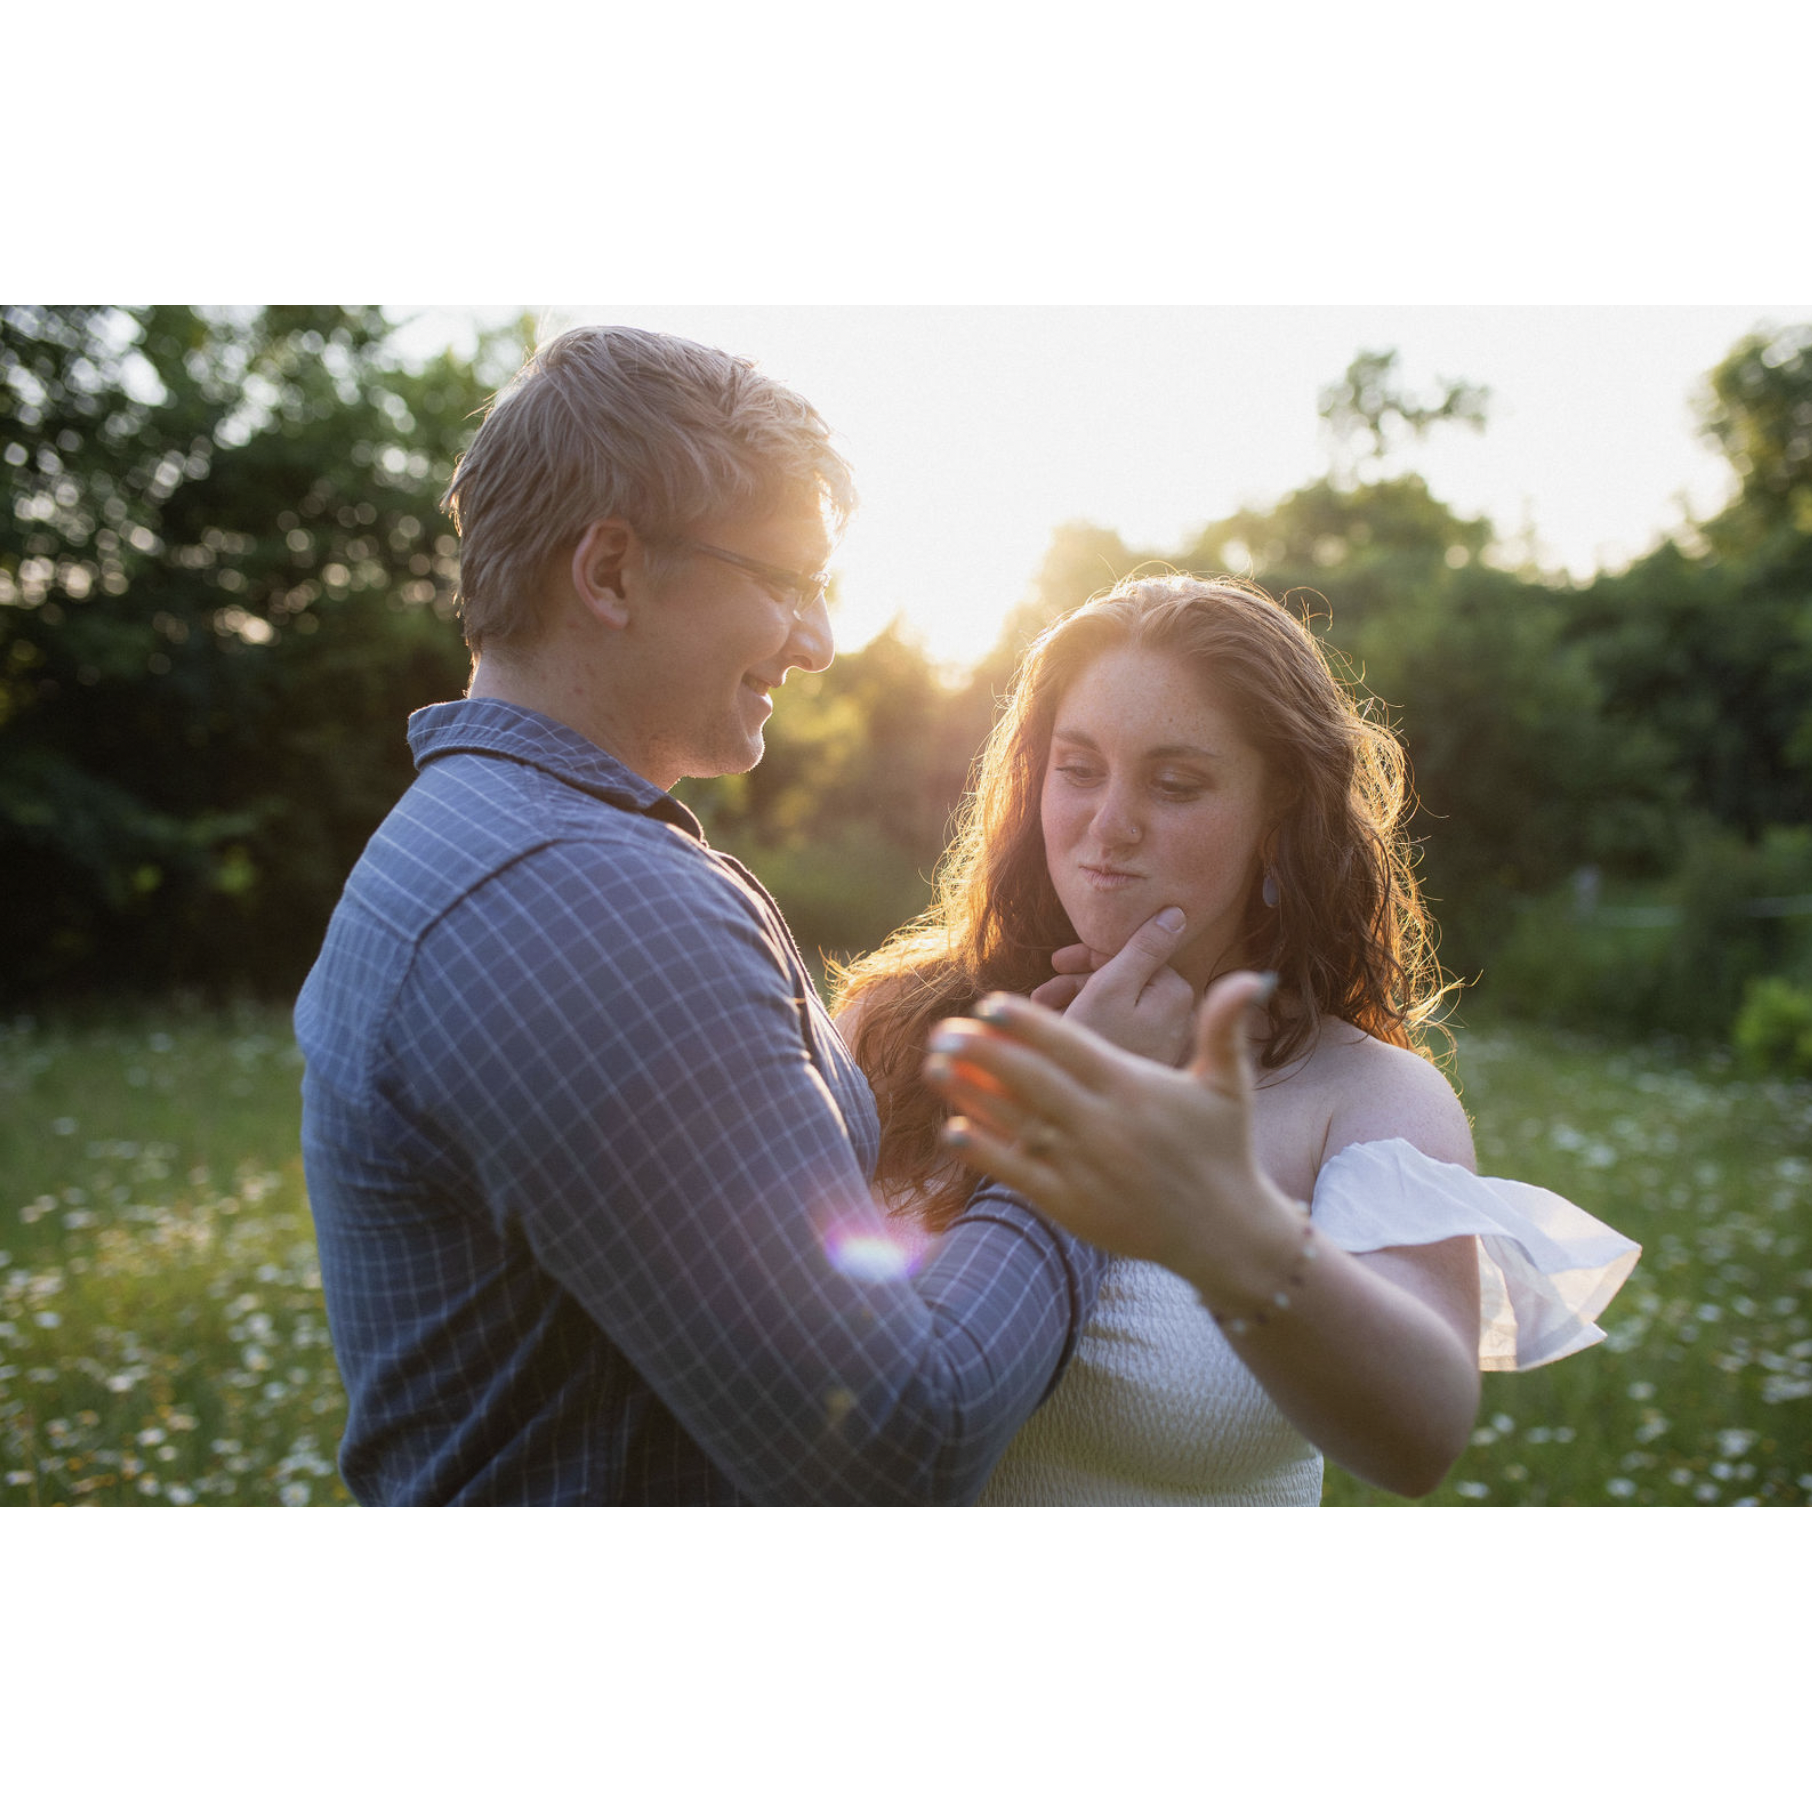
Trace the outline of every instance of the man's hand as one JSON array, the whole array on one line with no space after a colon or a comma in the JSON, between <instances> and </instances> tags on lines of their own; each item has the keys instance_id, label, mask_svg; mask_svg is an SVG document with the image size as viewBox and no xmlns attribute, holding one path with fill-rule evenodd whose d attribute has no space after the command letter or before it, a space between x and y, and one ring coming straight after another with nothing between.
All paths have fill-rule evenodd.
<instances>
[{"instance_id":1,"label":"man's hand","mask_svg":"<svg viewBox=\"0 0 1812 1812\"><path fill-rule=\"evenodd\" d=\"M1034 990L1030 998L1129 1051L1172 1067L1179 1066L1194 1048L1196 1001L1194 989L1167 964L1182 942L1187 922L1180 908L1168 906L1139 928L1112 958L1085 945L1066 946L1052 956L1055 977Z\"/></svg>"}]
</instances>

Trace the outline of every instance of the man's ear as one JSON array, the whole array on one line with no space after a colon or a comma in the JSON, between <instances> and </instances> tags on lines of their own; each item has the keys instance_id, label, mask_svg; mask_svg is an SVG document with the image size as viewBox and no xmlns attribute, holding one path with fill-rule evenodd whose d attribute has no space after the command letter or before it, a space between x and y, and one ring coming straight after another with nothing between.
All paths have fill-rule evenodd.
<instances>
[{"instance_id":1,"label":"man's ear","mask_svg":"<svg viewBox=\"0 0 1812 1812\"><path fill-rule=\"evenodd\" d=\"M627 572L643 562L642 544L632 525L618 518L607 518L589 524L578 541L572 558L570 575L574 593L581 605L606 627L625 629L629 621Z\"/></svg>"}]
</instances>

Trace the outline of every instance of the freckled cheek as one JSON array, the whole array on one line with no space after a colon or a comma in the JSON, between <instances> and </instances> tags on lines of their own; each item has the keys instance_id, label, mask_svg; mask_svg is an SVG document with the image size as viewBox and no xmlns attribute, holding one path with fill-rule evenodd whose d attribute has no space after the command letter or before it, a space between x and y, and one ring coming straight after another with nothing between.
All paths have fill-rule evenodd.
<instances>
[{"instance_id":1,"label":"freckled cheek","mask_svg":"<svg viewBox=\"0 0 1812 1812\"><path fill-rule=\"evenodd\" d=\"M1199 910L1243 896L1251 869L1240 827L1217 814L1184 829L1161 853L1159 871L1186 909L1192 904Z\"/></svg>"},{"instance_id":2,"label":"freckled cheek","mask_svg":"<svg viewBox=\"0 0 1812 1812\"><path fill-rule=\"evenodd\" d=\"M1047 868L1060 901L1079 934L1087 937L1091 927L1086 921L1090 918L1093 902L1075 883L1074 868L1077 853L1078 825L1075 813L1047 807L1040 813Z\"/></svg>"}]
</instances>

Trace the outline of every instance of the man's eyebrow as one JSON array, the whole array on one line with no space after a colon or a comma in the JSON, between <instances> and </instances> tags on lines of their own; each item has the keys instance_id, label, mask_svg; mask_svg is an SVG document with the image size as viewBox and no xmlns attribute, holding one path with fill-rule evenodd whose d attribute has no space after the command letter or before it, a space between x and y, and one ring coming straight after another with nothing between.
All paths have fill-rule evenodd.
<instances>
[{"instance_id":1,"label":"man's eyebrow","mask_svg":"<svg viewBox=\"0 0 1812 1812\"><path fill-rule=\"evenodd\" d=\"M1141 760L1156 760L1190 758L1217 761L1221 758L1217 751L1198 745L1175 743L1154 746L1141 752ZM1085 731L1058 727L1052 731L1052 741L1063 741L1100 754L1100 744Z\"/></svg>"}]
</instances>

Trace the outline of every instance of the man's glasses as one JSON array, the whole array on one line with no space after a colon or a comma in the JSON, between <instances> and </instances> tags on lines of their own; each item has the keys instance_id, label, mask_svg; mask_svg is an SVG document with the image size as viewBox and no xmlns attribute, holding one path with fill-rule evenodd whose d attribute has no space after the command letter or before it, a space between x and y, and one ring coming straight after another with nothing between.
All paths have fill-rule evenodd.
<instances>
[{"instance_id":1,"label":"man's glasses","mask_svg":"<svg viewBox=\"0 0 1812 1812\"><path fill-rule=\"evenodd\" d=\"M802 573L783 568L708 544L685 539L675 544L680 550L709 557L747 572L790 599L796 612L812 609L824 602L829 579L828 572Z\"/></svg>"}]
</instances>

